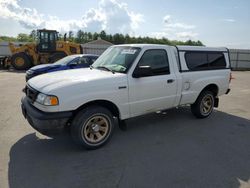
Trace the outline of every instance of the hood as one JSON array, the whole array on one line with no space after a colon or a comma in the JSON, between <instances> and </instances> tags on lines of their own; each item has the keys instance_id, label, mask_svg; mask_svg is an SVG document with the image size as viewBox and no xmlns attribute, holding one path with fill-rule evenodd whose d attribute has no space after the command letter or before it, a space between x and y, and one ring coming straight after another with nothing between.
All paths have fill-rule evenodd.
<instances>
[{"instance_id":1,"label":"hood","mask_svg":"<svg viewBox=\"0 0 250 188\"><path fill-rule=\"evenodd\" d=\"M69 85L73 85L81 83L89 84L92 83L95 85L102 83L109 83L115 82L115 78L127 77L126 76L126 74L118 73L113 73L108 71L93 69L85 68L87 69L79 69L67 70L55 72L48 73L37 76L33 78L28 81L28 85L41 92L48 94L52 91L59 88L63 87L67 87Z\"/></svg>"},{"instance_id":2,"label":"hood","mask_svg":"<svg viewBox=\"0 0 250 188\"><path fill-rule=\"evenodd\" d=\"M40 72L55 68L61 67L61 65L49 64L40 64L42 65L38 65L31 68L30 70L35 71L39 71Z\"/></svg>"}]
</instances>

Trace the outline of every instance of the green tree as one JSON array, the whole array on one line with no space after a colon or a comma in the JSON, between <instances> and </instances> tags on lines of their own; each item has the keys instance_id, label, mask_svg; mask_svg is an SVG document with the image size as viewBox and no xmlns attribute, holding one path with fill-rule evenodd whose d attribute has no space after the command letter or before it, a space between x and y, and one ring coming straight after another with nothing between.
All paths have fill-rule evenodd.
<instances>
[{"instance_id":1,"label":"green tree","mask_svg":"<svg viewBox=\"0 0 250 188\"><path fill-rule=\"evenodd\" d=\"M19 35L18 33L17 40L20 42L32 42L33 41L31 37L30 36L30 35L24 33L20 33Z\"/></svg>"},{"instance_id":2,"label":"green tree","mask_svg":"<svg viewBox=\"0 0 250 188\"><path fill-rule=\"evenodd\" d=\"M0 42L13 42L17 41L17 38L15 37L4 36L0 36Z\"/></svg>"},{"instance_id":3,"label":"green tree","mask_svg":"<svg viewBox=\"0 0 250 188\"><path fill-rule=\"evenodd\" d=\"M84 32L82 30L78 30L76 34L75 42L79 43L83 43L84 39Z\"/></svg>"},{"instance_id":4,"label":"green tree","mask_svg":"<svg viewBox=\"0 0 250 188\"><path fill-rule=\"evenodd\" d=\"M93 40L97 40L99 36L99 35L96 31L93 35Z\"/></svg>"},{"instance_id":5,"label":"green tree","mask_svg":"<svg viewBox=\"0 0 250 188\"><path fill-rule=\"evenodd\" d=\"M128 44L130 43L130 37L127 33L125 36L125 42L123 43Z\"/></svg>"},{"instance_id":6,"label":"green tree","mask_svg":"<svg viewBox=\"0 0 250 188\"><path fill-rule=\"evenodd\" d=\"M93 36L91 32L88 32L87 34L88 38L88 42L89 41L93 40Z\"/></svg>"},{"instance_id":7,"label":"green tree","mask_svg":"<svg viewBox=\"0 0 250 188\"><path fill-rule=\"evenodd\" d=\"M107 34L104 30L99 33L95 32L96 33L87 32L81 31L83 30L78 30L75 36L73 32L74 31L69 31L68 34L68 40L71 41L78 43L85 43L93 40L97 40L99 36L104 40L106 40L114 44L118 44L137 43L148 43L155 44L176 45L185 45L200 46L204 46L204 44L200 41L187 40L187 41L170 40L166 38L156 39L157 38L147 37L140 37L142 36L137 37L133 37L128 35L128 34L124 35L119 33L113 34ZM32 42L35 40L36 36L36 31L34 30L29 34L21 33L16 37L14 37L0 36L0 41L13 41L28 42ZM64 35L60 34L59 35L60 40L63 40Z\"/></svg>"},{"instance_id":8,"label":"green tree","mask_svg":"<svg viewBox=\"0 0 250 188\"><path fill-rule=\"evenodd\" d=\"M107 34L106 40L109 42L113 43L113 37L110 33L108 36Z\"/></svg>"},{"instance_id":9,"label":"green tree","mask_svg":"<svg viewBox=\"0 0 250 188\"><path fill-rule=\"evenodd\" d=\"M32 30L29 36L33 41L36 41L37 39L37 31L36 30Z\"/></svg>"},{"instance_id":10,"label":"green tree","mask_svg":"<svg viewBox=\"0 0 250 188\"><path fill-rule=\"evenodd\" d=\"M73 42L74 40L74 35L73 31L69 31L68 34L68 41Z\"/></svg>"},{"instance_id":11,"label":"green tree","mask_svg":"<svg viewBox=\"0 0 250 188\"><path fill-rule=\"evenodd\" d=\"M106 32L103 30L102 30L99 35L101 38L101 39L106 40L107 38Z\"/></svg>"}]
</instances>

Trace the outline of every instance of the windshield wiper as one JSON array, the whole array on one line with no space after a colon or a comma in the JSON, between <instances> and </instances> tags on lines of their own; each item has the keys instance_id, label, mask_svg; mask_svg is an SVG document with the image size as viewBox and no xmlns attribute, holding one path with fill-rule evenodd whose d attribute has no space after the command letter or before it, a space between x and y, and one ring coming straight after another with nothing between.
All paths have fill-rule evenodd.
<instances>
[{"instance_id":1,"label":"windshield wiper","mask_svg":"<svg viewBox=\"0 0 250 188\"><path fill-rule=\"evenodd\" d=\"M99 66L95 68L100 69L102 69L112 72L114 75L115 73L116 72L111 69L107 67L103 66Z\"/></svg>"}]
</instances>

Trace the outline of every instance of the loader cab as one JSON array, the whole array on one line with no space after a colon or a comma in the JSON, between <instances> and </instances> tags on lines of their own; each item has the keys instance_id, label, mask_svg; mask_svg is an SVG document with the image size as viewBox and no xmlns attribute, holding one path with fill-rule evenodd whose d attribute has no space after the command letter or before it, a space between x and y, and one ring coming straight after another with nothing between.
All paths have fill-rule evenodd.
<instances>
[{"instance_id":1,"label":"loader cab","mask_svg":"<svg viewBox=\"0 0 250 188\"><path fill-rule=\"evenodd\" d=\"M38 30L37 33L38 40L37 51L40 52L44 53L55 52L56 50L56 42L58 39L58 32L55 30L48 30L42 29L44 30Z\"/></svg>"}]
</instances>

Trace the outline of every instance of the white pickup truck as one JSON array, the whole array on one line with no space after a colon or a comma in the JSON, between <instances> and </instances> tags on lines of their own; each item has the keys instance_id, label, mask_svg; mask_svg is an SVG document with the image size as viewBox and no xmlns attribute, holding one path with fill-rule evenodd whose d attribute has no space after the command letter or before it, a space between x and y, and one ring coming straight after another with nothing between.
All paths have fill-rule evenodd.
<instances>
[{"instance_id":1,"label":"white pickup truck","mask_svg":"<svg viewBox=\"0 0 250 188\"><path fill-rule=\"evenodd\" d=\"M209 116L212 112L214 107L218 107L218 96L226 94L230 91L229 86L231 75L230 62L227 48L217 48L182 46L176 46L141 44L131 44L129 45L118 45L108 48L96 61L90 68L63 71L45 74L29 80L24 90L26 95L22 100L22 108L23 114L33 128L45 135L50 135L66 128L70 130L73 140L86 148L93 149L98 148L107 142L111 137L114 127L117 123L124 126L124 120L134 117L183 105L190 105L192 113L198 118L204 118Z\"/></svg>"}]
</instances>

